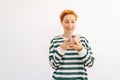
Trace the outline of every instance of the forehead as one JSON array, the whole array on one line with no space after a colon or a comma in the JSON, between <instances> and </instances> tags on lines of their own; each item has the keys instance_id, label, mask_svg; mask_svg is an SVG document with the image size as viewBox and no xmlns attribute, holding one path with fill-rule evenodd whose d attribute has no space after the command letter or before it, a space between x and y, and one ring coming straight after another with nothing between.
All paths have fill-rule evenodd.
<instances>
[{"instance_id":1,"label":"forehead","mask_svg":"<svg viewBox=\"0 0 120 80\"><path fill-rule=\"evenodd\" d=\"M72 14L68 14L64 16L63 20L75 20L75 16Z\"/></svg>"}]
</instances>

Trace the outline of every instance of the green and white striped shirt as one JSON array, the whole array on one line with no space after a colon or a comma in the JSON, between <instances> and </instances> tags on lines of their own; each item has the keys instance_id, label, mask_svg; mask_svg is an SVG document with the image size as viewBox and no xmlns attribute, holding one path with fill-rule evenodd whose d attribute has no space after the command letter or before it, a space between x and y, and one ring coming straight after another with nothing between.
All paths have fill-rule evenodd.
<instances>
[{"instance_id":1,"label":"green and white striped shirt","mask_svg":"<svg viewBox=\"0 0 120 80\"><path fill-rule=\"evenodd\" d=\"M88 80L87 75L87 73L86 66L91 67L93 64L94 60L93 53L91 51L91 47L89 45L88 41L85 37L81 36L80 35L80 40L84 48L79 52L75 50L69 50L71 49L64 51L66 50L63 50L60 46L60 44L64 42L65 41L65 37L64 39L61 35L59 35L55 37L51 40L49 50L49 61L53 69L55 69L54 73L53 74L53 79L56 80Z\"/></svg>"}]
</instances>

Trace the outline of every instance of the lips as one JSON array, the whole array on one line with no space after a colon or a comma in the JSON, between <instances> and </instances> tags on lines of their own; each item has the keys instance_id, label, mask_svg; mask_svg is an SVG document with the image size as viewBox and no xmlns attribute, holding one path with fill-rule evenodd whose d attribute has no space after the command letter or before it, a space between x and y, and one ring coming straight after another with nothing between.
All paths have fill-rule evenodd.
<instances>
[{"instance_id":1,"label":"lips","mask_svg":"<svg viewBox=\"0 0 120 80\"><path fill-rule=\"evenodd\" d=\"M67 30L74 30L71 28L67 28Z\"/></svg>"}]
</instances>

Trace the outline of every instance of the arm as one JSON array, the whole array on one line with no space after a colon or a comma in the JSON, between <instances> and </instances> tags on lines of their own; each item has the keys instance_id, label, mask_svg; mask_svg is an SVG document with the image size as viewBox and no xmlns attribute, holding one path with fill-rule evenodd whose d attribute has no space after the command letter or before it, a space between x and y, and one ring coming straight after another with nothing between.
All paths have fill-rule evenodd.
<instances>
[{"instance_id":1,"label":"arm","mask_svg":"<svg viewBox=\"0 0 120 80\"><path fill-rule=\"evenodd\" d=\"M54 41L53 39L50 43L49 52L49 60L50 64L52 67L52 68L56 70L59 66L62 58L65 52L60 46L55 45Z\"/></svg>"},{"instance_id":2,"label":"arm","mask_svg":"<svg viewBox=\"0 0 120 80\"><path fill-rule=\"evenodd\" d=\"M80 52L79 50L79 53L84 63L84 65L89 67L93 66L94 61L95 57L94 59L93 54L90 46L88 41L85 37L81 37L81 42L83 46L83 48Z\"/></svg>"}]
</instances>

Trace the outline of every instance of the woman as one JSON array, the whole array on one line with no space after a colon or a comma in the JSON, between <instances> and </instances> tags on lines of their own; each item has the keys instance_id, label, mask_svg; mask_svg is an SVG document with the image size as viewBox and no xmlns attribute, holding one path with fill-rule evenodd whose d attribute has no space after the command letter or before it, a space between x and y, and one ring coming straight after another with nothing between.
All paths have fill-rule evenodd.
<instances>
[{"instance_id":1,"label":"woman","mask_svg":"<svg viewBox=\"0 0 120 80\"><path fill-rule=\"evenodd\" d=\"M93 64L94 60L93 53L91 51L91 47L89 45L88 40L84 37L80 35L74 35L73 33L75 29L76 25L77 18L77 14L72 10L65 10L61 13L60 17L61 25L62 25L64 30L63 34L57 36L52 39L50 43L51 44L49 48L49 60L52 67L55 71L54 70L53 76L53 80L88 80L87 76L87 72L86 67L91 67Z\"/></svg>"}]
</instances>

